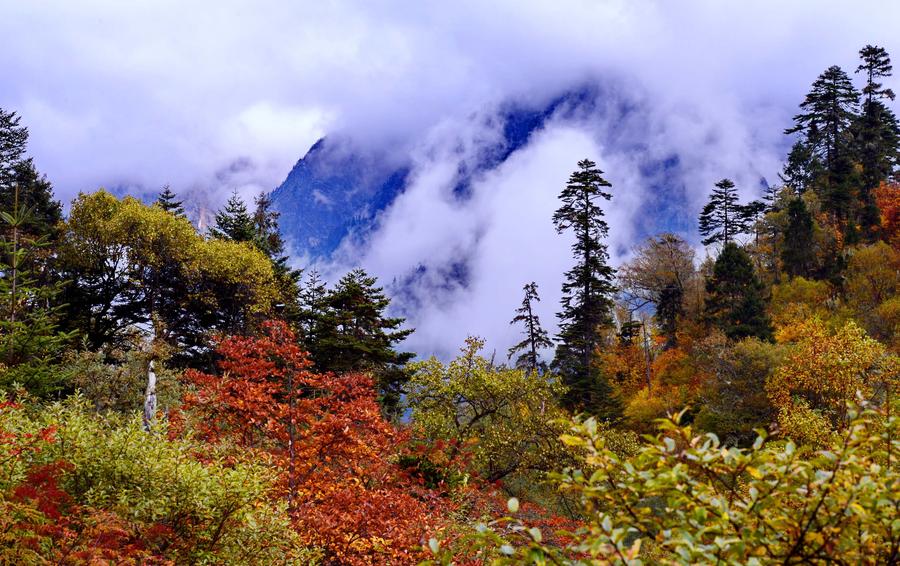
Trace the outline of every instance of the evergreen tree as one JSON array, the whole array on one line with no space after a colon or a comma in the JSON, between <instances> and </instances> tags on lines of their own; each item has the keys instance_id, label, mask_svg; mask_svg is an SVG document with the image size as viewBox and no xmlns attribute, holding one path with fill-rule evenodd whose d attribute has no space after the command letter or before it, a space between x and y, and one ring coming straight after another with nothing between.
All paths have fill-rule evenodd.
<instances>
[{"instance_id":1,"label":"evergreen tree","mask_svg":"<svg viewBox=\"0 0 900 566\"><path fill-rule=\"evenodd\" d=\"M613 284L614 270L607 264L608 256L607 247L601 240L608 235L608 226L603 218L604 214L596 200L612 198L603 188L612 186L601 175L594 162L586 159L578 162L578 170L572 173L566 186L559 195L562 205L554 214L553 221L558 234L571 229L575 236L572 250L577 264L566 273L562 289L561 311L557 316L560 321L559 341L553 365L568 388L564 403L570 407L591 412L605 418L615 418L618 414L619 408L609 384L600 374L594 361L600 341L600 329L611 324L612 295L616 291Z\"/></svg>"},{"instance_id":2,"label":"evergreen tree","mask_svg":"<svg viewBox=\"0 0 900 566\"><path fill-rule=\"evenodd\" d=\"M298 296L299 309L298 320L298 326L300 330L301 340L308 351L312 351L312 346L318 339L322 322L326 318L325 314L327 310L326 302L327 296L327 288L317 269L311 268L308 272L305 280L300 285Z\"/></svg>"},{"instance_id":3,"label":"evergreen tree","mask_svg":"<svg viewBox=\"0 0 900 566\"><path fill-rule=\"evenodd\" d=\"M20 124L20 117L13 112L6 112L0 107L0 210L15 211L17 206L21 206L29 212L23 220L24 224L18 227L20 233L36 238L44 236L51 241L56 237L57 225L62 218L60 203L53 199L52 187L45 177L39 174L35 167L32 159L25 157L28 138L28 129Z\"/></svg>"},{"instance_id":4,"label":"evergreen tree","mask_svg":"<svg viewBox=\"0 0 900 566\"><path fill-rule=\"evenodd\" d=\"M510 324L524 323L524 339L510 348L508 354L510 360L517 352L522 352L515 361L515 367L533 372L543 373L546 369L546 364L540 360L539 351L554 346L548 334L542 327L538 316L534 311L534 304L540 301L536 283L532 281L523 287L525 294L521 305L516 311L516 316L511 320Z\"/></svg>"},{"instance_id":5,"label":"evergreen tree","mask_svg":"<svg viewBox=\"0 0 900 566\"><path fill-rule=\"evenodd\" d=\"M173 192L168 184L165 185L155 201L158 206L164 210L177 216L187 216L183 205L183 201L177 200L177 195Z\"/></svg>"},{"instance_id":6,"label":"evergreen tree","mask_svg":"<svg viewBox=\"0 0 900 566\"><path fill-rule=\"evenodd\" d=\"M823 168L818 156L814 154L810 146L803 140L799 140L794 143L789 153L782 172L778 175L782 181L794 191L796 195L800 196L813 185L814 181L821 175Z\"/></svg>"},{"instance_id":7,"label":"evergreen tree","mask_svg":"<svg viewBox=\"0 0 900 566\"><path fill-rule=\"evenodd\" d=\"M880 212L875 201L873 192L876 187L891 176L900 158L900 126L896 117L890 109L884 104L883 100L893 100L895 96L891 89L883 87L879 80L891 76L892 67L889 56L883 48L868 45L859 52L862 62L856 72L864 72L866 79L866 84L862 91L864 96L862 112L854 124L854 137L856 158L862 166L862 181L859 193L859 224L866 236L873 237L880 223Z\"/></svg>"},{"instance_id":8,"label":"evergreen tree","mask_svg":"<svg viewBox=\"0 0 900 566\"><path fill-rule=\"evenodd\" d=\"M16 178L16 167L23 159L27 147L28 132L26 127L20 125L20 117L14 112L8 112L0 108L0 187L4 192L12 191L14 182Z\"/></svg>"},{"instance_id":9,"label":"evergreen tree","mask_svg":"<svg viewBox=\"0 0 900 566\"><path fill-rule=\"evenodd\" d=\"M285 244L279 228L278 221L280 213L272 209L272 201L270 195L262 191L254 200L255 208L253 216L253 222L255 235L253 241L258 248L269 257L272 262L281 289L282 301L281 316L287 320L297 322L300 316L301 307L298 301L300 270L292 269L289 264L289 259L285 252Z\"/></svg>"},{"instance_id":10,"label":"evergreen tree","mask_svg":"<svg viewBox=\"0 0 900 566\"><path fill-rule=\"evenodd\" d=\"M761 200L755 200L739 207L739 211L741 226L745 231L752 229L752 233L754 237L754 243L757 249L759 245L760 227L760 222L767 211L767 206L765 202Z\"/></svg>"},{"instance_id":11,"label":"evergreen tree","mask_svg":"<svg viewBox=\"0 0 900 566\"><path fill-rule=\"evenodd\" d=\"M745 231L744 221L742 215L742 209L738 202L738 195L733 182L729 179L725 178L716 183L709 200L701 212L699 219L699 231L705 238L701 241L705 245L716 243L728 244L738 233Z\"/></svg>"},{"instance_id":12,"label":"evergreen tree","mask_svg":"<svg viewBox=\"0 0 900 566\"><path fill-rule=\"evenodd\" d=\"M307 343L316 369L320 371L331 371L336 373L367 372L372 374L378 388L382 405L390 414L397 409L404 383L408 378L402 368L415 354L395 351L395 346L412 333L412 329L399 329L406 319L385 316L385 312L391 303L381 288L376 286L377 281L361 269L355 269L343 277L324 299L323 308L318 317L315 339Z\"/></svg>"},{"instance_id":13,"label":"evergreen tree","mask_svg":"<svg viewBox=\"0 0 900 566\"><path fill-rule=\"evenodd\" d=\"M788 134L799 132L804 136L803 142L810 152L822 162L824 175L820 175L816 181L822 197L825 209L839 219L848 219L853 206L852 189L853 185L852 140L851 125L855 119L859 94L846 74L839 66L831 66L818 77L801 106L801 113L794 117L795 125L784 132Z\"/></svg>"},{"instance_id":14,"label":"evergreen tree","mask_svg":"<svg viewBox=\"0 0 900 566\"><path fill-rule=\"evenodd\" d=\"M804 133L806 143L811 151L823 160L825 167L832 169L841 152L845 149L848 141L848 129L855 115L859 99L859 93L855 88L846 73L838 66L831 66L816 79L800 108L802 112L794 117L795 125L784 132L788 134L799 132Z\"/></svg>"},{"instance_id":15,"label":"evergreen tree","mask_svg":"<svg viewBox=\"0 0 900 566\"><path fill-rule=\"evenodd\" d=\"M733 242L729 242L725 246L715 262L712 276L707 280L706 291L705 317L732 339L739 339L752 336L765 340L772 339L772 329L765 311L765 304L763 296L763 286L756 274L751 260L748 254Z\"/></svg>"},{"instance_id":16,"label":"evergreen tree","mask_svg":"<svg viewBox=\"0 0 900 566\"><path fill-rule=\"evenodd\" d=\"M16 382L38 396L51 394L63 387L66 372L61 363L61 354L74 337L76 333L59 331L58 324L61 308L55 298L61 293L62 284L57 282L47 283L34 266L41 264L33 259L47 246L46 237L35 239L28 236L22 229L32 223L30 216L33 209L27 209L17 201L18 191L13 188L13 207L0 213L5 235L0 242L0 307L4 311L0 320L0 388L7 388Z\"/></svg>"},{"instance_id":17,"label":"evergreen tree","mask_svg":"<svg viewBox=\"0 0 900 566\"><path fill-rule=\"evenodd\" d=\"M215 214L215 226L210 229L211 235L216 238L241 242L254 242L256 234L256 228L253 217L249 213L246 205L235 190L222 210Z\"/></svg>"},{"instance_id":18,"label":"evergreen tree","mask_svg":"<svg viewBox=\"0 0 900 566\"><path fill-rule=\"evenodd\" d=\"M656 307L655 316L659 324L661 333L666 337L666 342L663 349L671 349L677 346L678 318L684 314L684 290L682 286L673 281L667 285L661 290Z\"/></svg>"},{"instance_id":19,"label":"evergreen tree","mask_svg":"<svg viewBox=\"0 0 900 566\"><path fill-rule=\"evenodd\" d=\"M790 277L799 276L809 278L815 271L816 256L814 250L814 227L813 218L802 198L795 198L790 201L787 210L788 224L784 234L784 242L781 257L784 269Z\"/></svg>"}]
</instances>

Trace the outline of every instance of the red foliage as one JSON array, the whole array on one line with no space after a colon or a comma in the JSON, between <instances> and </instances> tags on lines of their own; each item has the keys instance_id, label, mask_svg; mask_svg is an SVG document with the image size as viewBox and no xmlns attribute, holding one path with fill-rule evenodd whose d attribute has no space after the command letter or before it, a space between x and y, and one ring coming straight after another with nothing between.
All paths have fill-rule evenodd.
<instances>
[{"instance_id":1,"label":"red foliage","mask_svg":"<svg viewBox=\"0 0 900 566\"><path fill-rule=\"evenodd\" d=\"M346 564L394 564L415 563L424 557L419 547L438 521L438 496L407 475L397 464L399 450L407 441L407 435L383 419L370 377L358 374L340 375L309 372L310 362L287 325L281 322L265 323L261 337L229 337L219 344L221 376L189 371L188 378L197 388L197 393L185 398L185 408L197 421L197 428L209 442L230 441L245 449L266 451L284 471L284 489L297 531L308 544L323 547L333 559Z\"/></svg>"}]
</instances>

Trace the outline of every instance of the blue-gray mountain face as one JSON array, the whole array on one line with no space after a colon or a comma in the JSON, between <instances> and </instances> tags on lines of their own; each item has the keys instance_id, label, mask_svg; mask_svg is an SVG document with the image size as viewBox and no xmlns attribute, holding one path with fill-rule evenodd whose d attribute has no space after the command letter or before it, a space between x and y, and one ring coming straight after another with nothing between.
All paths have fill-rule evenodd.
<instances>
[{"instance_id":1,"label":"blue-gray mountain face","mask_svg":"<svg viewBox=\"0 0 900 566\"><path fill-rule=\"evenodd\" d=\"M306 256L310 259L327 259L346 238L364 240L366 234L375 224L379 212L387 208L405 189L411 166L410 160L390 161L377 152L355 148L351 140L339 138L322 138L297 163L284 181L273 193L274 207L281 213L280 228L298 256ZM497 140L480 148L475 158L459 169L454 193L457 198L466 199L473 179L503 163L512 153L526 145L533 134L551 119L588 119L592 116L610 112L608 104L601 107L597 103L601 96L595 88L584 88L558 97L539 109L510 104L488 119L498 121L500 134ZM642 226L640 232L663 229L682 231L684 222L674 211L681 187L653 186L664 181L671 171L679 166L678 157L671 156L660 160L650 161L643 172L650 186L659 189L646 218L655 225ZM618 116L634 115L636 109L620 103L614 110ZM588 156L572 155L573 170L576 161ZM634 151L646 151L646 147L635 146Z\"/></svg>"}]
</instances>

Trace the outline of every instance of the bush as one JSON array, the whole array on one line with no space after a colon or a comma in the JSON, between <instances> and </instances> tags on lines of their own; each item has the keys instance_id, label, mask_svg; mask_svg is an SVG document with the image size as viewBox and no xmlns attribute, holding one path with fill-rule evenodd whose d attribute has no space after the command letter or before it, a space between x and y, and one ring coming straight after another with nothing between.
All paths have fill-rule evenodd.
<instances>
[{"instance_id":1,"label":"bush","mask_svg":"<svg viewBox=\"0 0 900 566\"><path fill-rule=\"evenodd\" d=\"M900 511L897 503L900 490L900 419L882 412L850 410L852 422L821 451L805 453L790 442L768 447L761 435L750 449L724 448L714 434L696 435L690 426L681 426L677 418L660 423L660 433L631 457L624 458L609 449L602 429L594 419L574 423L564 442L587 452L582 467L569 469L556 476L560 490L578 497L587 520L572 536L572 542L559 549L547 546L540 530L508 517L482 527L470 537L489 564L568 564L572 565L641 564L640 557L653 564L832 564L837 559L846 564L894 564L900 555ZM437 563L450 565L453 552L432 541Z\"/></svg>"},{"instance_id":2,"label":"bush","mask_svg":"<svg viewBox=\"0 0 900 566\"><path fill-rule=\"evenodd\" d=\"M29 539L38 541L34 553L54 563L82 542L80 537L89 529L114 527L119 541L143 559L148 556L183 564L214 563L247 564L294 562L307 565L315 556L298 545L284 506L269 504L269 495L274 487L275 472L264 462L227 462L205 453L200 445L188 439L167 440L164 425L148 433L143 430L140 416L95 416L83 398L76 397L45 409L27 409L21 405L5 403L0 413L0 500L22 517L10 526L20 531L19 542L0 539L7 555L17 556ZM130 564L131 554L116 554L115 560ZM47 501L47 493L59 495ZM203 452L205 463L196 457ZM78 515L88 515L83 522Z\"/></svg>"}]
</instances>

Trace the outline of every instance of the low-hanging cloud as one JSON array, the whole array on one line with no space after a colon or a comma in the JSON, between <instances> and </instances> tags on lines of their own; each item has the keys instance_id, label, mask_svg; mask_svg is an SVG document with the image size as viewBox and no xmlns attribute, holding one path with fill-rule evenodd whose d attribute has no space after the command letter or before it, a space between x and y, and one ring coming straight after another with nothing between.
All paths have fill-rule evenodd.
<instances>
[{"instance_id":1,"label":"low-hanging cloud","mask_svg":"<svg viewBox=\"0 0 900 566\"><path fill-rule=\"evenodd\" d=\"M900 4L881 2L766 1L747 3L599 0L408 2L403 1L259 2L224 0L185 3L173 0L0 2L0 21L5 22L0 48L0 107L18 111L32 132L30 151L63 200L101 185L153 188L169 183L180 192L195 191L216 206L235 188L246 196L277 186L299 156L322 135L340 135L412 162L409 188L381 217L365 245L346 245L333 270L359 262L388 282L405 282L402 303L418 329L409 343L421 353L448 352L468 333L487 334L495 348L504 349L514 338L507 324L525 282L535 279L543 292L542 315L548 326L558 303L561 274L571 262L567 237L555 235L550 220L558 192L579 158L593 157L615 186L608 208L612 259L619 262L652 222L660 186L681 202L675 225L689 226L713 182L726 175L735 179L745 199L757 194L761 176L774 182L787 144L782 132L815 76L832 63L853 71L858 49L869 42L900 54L896 33ZM474 179L469 200L454 199L451 188L458 165L498 134L478 118L509 101L538 107L561 93L586 84L599 86L597 113L553 119L506 162ZM678 168L648 174L642 166L675 159Z\"/></svg>"}]
</instances>

